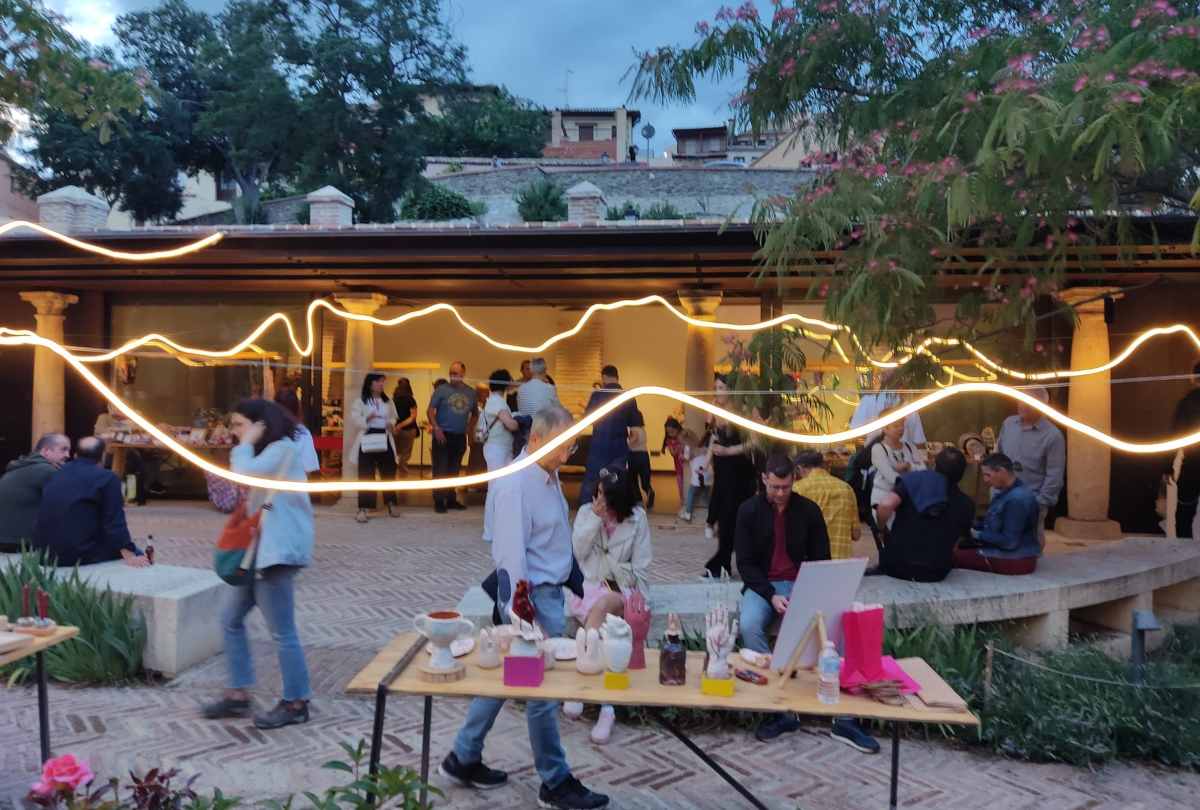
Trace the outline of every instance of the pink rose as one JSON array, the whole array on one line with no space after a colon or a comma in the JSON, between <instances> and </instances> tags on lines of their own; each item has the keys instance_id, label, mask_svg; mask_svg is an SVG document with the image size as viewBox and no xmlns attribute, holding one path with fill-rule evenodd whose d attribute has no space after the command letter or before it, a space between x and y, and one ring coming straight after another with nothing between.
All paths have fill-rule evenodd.
<instances>
[{"instance_id":1,"label":"pink rose","mask_svg":"<svg viewBox=\"0 0 1200 810\"><path fill-rule=\"evenodd\" d=\"M41 780L32 786L32 792L42 797L64 790L72 792L94 780L94 775L86 763L78 760L70 753L47 760L44 765Z\"/></svg>"}]
</instances>

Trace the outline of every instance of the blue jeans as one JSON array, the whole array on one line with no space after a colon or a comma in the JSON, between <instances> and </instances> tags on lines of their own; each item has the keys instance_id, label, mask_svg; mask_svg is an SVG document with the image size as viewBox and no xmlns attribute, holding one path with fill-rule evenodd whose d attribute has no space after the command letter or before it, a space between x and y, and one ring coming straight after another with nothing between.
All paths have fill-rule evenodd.
<instances>
[{"instance_id":1,"label":"blue jeans","mask_svg":"<svg viewBox=\"0 0 1200 810\"><path fill-rule=\"evenodd\" d=\"M767 631L778 615L772 605L753 590L747 589L742 596L740 611L740 628L744 646L752 651L769 654L771 650L767 637ZM790 597L794 581L776 581L771 583L777 595Z\"/></svg>"},{"instance_id":2,"label":"blue jeans","mask_svg":"<svg viewBox=\"0 0 1200 810\"><path fill-rule=\"evenodd\" d=\"M552 790L571 774L560 739L557 714L559 705L558 701L528 701L526 708L527 726L536 769L545 785ZM453 750L460 763L471 764L481 762L484 741L503 705L503 700L491 698L474 698L469 707L465 721L454 742ZM536 585L531 593L538 623L549 636L558 637L565 633L565 612L561 585Z\"/></svg>"},{"instance_id":3,"label":"blue jeans","mask_svg":"<svg viewBox=\"0 0 1200 810\"><path fill-rule=\"evenodd\" d=\"M693 514L697 494L701 495L706 505L711 501L710 489L704 486L688 485L685 498L684 511L689 514Z\"/></svg>"},{"instance_id":4,"label":"blue jeans","mask_svg":"<svg viewBox=\"0 0 1200 810\"><path fill-rule=\"evenodd\" d=\"M231 590L222 613L225 654L228 670L230 688L243 689L253 686L255 682L253 663L244 622L245 618L253 607L258 606L276 645L283 684L283 699L287 701L308 700L311 695L309 674L295 624L294 597L294 579L301 569L295 566L277 565L262 570L251 585L236 587Z\"/></svg>"}]
</instances>

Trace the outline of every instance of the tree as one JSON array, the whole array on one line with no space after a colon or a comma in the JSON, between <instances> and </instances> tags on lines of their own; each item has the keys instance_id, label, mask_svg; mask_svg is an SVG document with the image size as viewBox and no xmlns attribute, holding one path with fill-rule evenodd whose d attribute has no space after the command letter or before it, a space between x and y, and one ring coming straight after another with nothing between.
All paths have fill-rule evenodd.
<instances>
[{"instance_id":1,"label":"tree","mask_svg":"<svg viewBox=\"0 0 1200 810\"><path fill-rule=\"evenodd\" d=\"M817 252L840 250L826 280L809 288L826 297L827 318L849 325L865 343L902 352L933 329L967 338L1021 325L1032 335L1035 301L1058 287L1067 268L1088 266L1084 246L1132 240L1138 211L1179 211L1199 206L1200 158L1200 30L1196 1L1032 2L1013 0L800 0L775 3L771 19L761 18L754 3L719 10L713 22L700 22L694 45L644 53L632 70L634 96L666 100L693 100L696 78L745 75L745 87L734 103L741 124L759 130L783 126L805 126L838 143L838 159L813 187L762 201L752 215L763 247L764 269L787 279L794 267L821 267ZM952 320L939 324L933 310L939 279L972 253L983 258L975 288L962 297ZM1039 257L1014 273L1013 257L1020 252Z\"/></svg>"},{"instance_id":2,"label":"tree","mask_svg":"<svg viewBox=\"0 0 1200 810\"><path fill-rule=\"evenodd\" d=\"M306 126L303 150L298 160L297 184L303 188L332 184L355 199L358 219L386 223L396 218L396 203L420 176L427 121L420 98L432 89L465 81L465 54L439 16L440 6L436 0L297 0L291 14L291 27L286 42L286 58L295 65Z\"/></svg>"},{"instance_id":3,"label":"tree","mask_svg":"<svg viewBox=\"0 0 1200 810\"><path fill-rule=\"evenodd\" d=\"M547 141L548 115L544 109L524 99L517 98L502 87L495 94L468 87L462 88L447 88L442 105L442 115L431 118L427 154L451 157L495 157L506 158L539 157Z\"/></svg>"},{"instance_id":4,"label":"tree","mask_svg":"<svg viewBox=\"0 0 1200 810\"><path fill-rule=\"evenodd\" d=\"M543 178L519 189L514 198L517 203L519 213L524 222L542 222L565 221L568 215L568 207L564 190L549 179Z\"/></svg>"},{"instance_id":5,"label":"tree","mask_svg":"<svg viewBox=\"0 0 1200 810\"><path fill-rule=\"evenodd\" d=\"M405 198L401 207L400 218L406 220L441 221L472 217L487 210L483 203L473 204L466 196L437 184L422 180Z\"/></svg>"},{"instance_id":6,"label":"tree","mask_svg":"<svg viewBox=\"0 0 1200 810\"><path fill-rule=\"evenodd\" d=\"M95 130L100 140L107 140L122 113L135 110L142 104L142 77L130 71L115 70L105 62L90 58L83 46L65 30L62 18L46 9L41 0L0 0L0 143L6 143L12 135L19 113L45 104L79 119L86 130Z\"/></svg>"}]
</instances>

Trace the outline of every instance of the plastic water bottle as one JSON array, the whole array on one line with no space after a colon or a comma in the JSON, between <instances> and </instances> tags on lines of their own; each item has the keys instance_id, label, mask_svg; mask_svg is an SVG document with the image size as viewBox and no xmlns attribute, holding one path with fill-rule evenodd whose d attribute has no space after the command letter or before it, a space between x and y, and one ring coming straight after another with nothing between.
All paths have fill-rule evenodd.
<instances>
[{"instance_id":1,"label":"plastic water bottle","mask_svg":"<svg viewBox=\"0 0 1200 810\"><path fill-rule=\"evenodd\" d=\"M841 662L834 645L832 641L826 641L818 660L818 671L819 675L818 692L818 699L823 704L832 705L838 703L840 694L840 672Z\"/></svg>"}]
</instances>

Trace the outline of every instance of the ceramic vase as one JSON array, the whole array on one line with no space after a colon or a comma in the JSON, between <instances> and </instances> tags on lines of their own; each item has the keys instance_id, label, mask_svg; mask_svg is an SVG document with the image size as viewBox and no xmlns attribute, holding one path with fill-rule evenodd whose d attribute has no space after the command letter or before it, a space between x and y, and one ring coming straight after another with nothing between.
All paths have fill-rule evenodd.
<instances>
[{"instance_id":1,"label":"ceramic vase","mask_svg":"<svg viewBox=\"0 0 1200 810\"><path fill-rule=\"evenodd\" d=\"M628 668L633 650L633 642L631 628L623 619L615 616L609 616L601 629L607 671L618 673L625 672Z\"/></svg>"}]
</instances>

